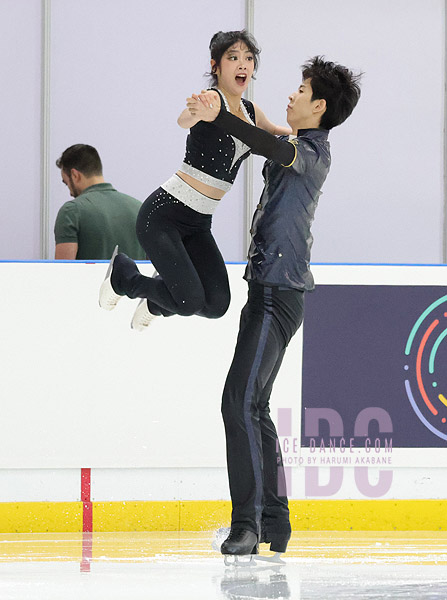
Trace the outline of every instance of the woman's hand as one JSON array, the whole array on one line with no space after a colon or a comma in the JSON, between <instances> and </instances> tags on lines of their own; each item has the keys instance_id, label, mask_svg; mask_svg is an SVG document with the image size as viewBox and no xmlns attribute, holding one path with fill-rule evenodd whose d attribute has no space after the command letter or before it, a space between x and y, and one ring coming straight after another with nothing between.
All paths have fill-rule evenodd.
<instances>
[{"instance_id":1,"label":"woman's hand","mask_svg":"<svg viewBox=\"0 0 447 600\"><path fill-rule=\"evenodd\" d=\"M215 120L220 111L220 98L217 92L204 90L198 95L194 94L189 98L187 98L187 108L192 116L200 120L211 122Z\"/></svg>"}]
</instances>

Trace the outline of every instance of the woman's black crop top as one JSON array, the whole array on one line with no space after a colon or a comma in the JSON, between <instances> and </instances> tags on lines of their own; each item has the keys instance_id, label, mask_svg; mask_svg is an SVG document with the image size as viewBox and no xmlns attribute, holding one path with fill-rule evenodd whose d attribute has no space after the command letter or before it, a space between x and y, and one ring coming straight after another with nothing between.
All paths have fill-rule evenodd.
<instances>
[{"instance_id":1,"label":"woman's black crop top","mask_svg":"<svg viewBox=\"0 0 447 600\"><path fill-rule=\"evenodd\" d=\"M191 128L186 143L186 151L184 161L179 170L206 184L226 192L230 190L242 163L251 153L250 148L242 142L228 134L212 123L200 121ZM241 106L246 119L255 125L255 113L253 104L249 100L242 99ZM228 102L221 91L215 89L220 95L222 106L229 110Z\"/></svg>"}]
</instances>

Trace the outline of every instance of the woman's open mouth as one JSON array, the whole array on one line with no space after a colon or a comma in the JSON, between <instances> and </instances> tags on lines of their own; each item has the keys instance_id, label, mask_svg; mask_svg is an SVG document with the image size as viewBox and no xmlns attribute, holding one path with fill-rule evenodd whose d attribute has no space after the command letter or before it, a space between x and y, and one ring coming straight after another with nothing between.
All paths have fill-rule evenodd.
<instances>
[{"instance_id":1,"label":"woman's open mouth","mask_svg":"<svg viewBox=\"0 0 447 600\"><path fill-rule=\"evenodd\" d=\"M235 77L237 84L241 86L245 85L247 79L247 75L245 74L240 74Z\"/></svg>"}]
</instances>

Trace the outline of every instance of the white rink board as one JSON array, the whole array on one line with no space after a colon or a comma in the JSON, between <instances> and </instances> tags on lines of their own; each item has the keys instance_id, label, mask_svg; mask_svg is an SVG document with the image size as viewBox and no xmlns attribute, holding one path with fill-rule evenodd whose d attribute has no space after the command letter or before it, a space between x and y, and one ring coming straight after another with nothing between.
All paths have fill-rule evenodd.
<instances>
[{"instance_id":1,"label":"white rink board","mask_svg":"<svg viewBox=\"0 0 447 600\"><path fill-rule=\"evenodd\" d=\"M225 465L224 435L220 411L221 394L236 340L240 310L246 299L247 284L242 279L243 265L229 265L232 291L232 305L226 316L219 320L207 320L200 317L157 319L148 332L139 334L130 329L130 320L138 302L124 298L113 312L100 310L97 299L98 291L106 270L106 264L62 263L0 263L1 272L11 291L0 296L0 311L2 323L1 375L0 468L159 467L213 467ZM281 397L281 407L298 402L300 391L300 337L296 336L276 389L287 389L287 398ZM141 264L141 270L149 275L154 271L151 264Z\"/></svg>"},{"instance_id":2,"label":"white rink board","mask_svg":"<svg viewBox=\"0 0 447 600\"><path fill-rule=\"evenodd\" d=\"M129 323L137 302L124 298L113 312L102 311L97 305L97 293L106 269L106 264L40 262L36 263L0 263L0 270L7 292L0 296L1 329L2 333L0 398L2 409L0 424L0 468L80 468L225 467L224 435L220 412L221 393L235 344L240 310L245 302L247 285L242 278L244 265L228 265L232 290L232 304L226 316L219 320L174 317L156 320L149 331L139 335L130 329ZM428 285L447 285L447 267L316 265L312 269L318 284ZM300 331L290 345L272 395L272 414L275 419L277 408L294 407L293 415L300 415L302 335ZM141 264L141 271L152 274L151 264ZM299 436L299 422L294 422L292 436Z\"/></svg>"}]
</instances>

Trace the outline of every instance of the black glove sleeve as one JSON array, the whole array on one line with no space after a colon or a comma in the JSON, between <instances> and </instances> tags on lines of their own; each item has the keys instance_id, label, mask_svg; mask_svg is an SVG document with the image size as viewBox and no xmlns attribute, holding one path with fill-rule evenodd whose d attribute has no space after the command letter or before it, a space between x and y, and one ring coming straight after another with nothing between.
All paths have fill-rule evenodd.
<instances>
[{"instance_id":1,"label":"black glove sleeve","mask_svg":"<svg viewBox=\"0 0 447 600\"><path fill-rule=\"evenodd\" d=\"M290 166L294 161L296 154L296 147L291 143L287 141L279 139L273 135L240 119L221 107L220 111L213 123L227 133L237 138L250 147L253 153L258 154L279 163L284 166Z\"/></svg>"}]
</instances>

